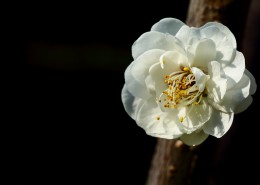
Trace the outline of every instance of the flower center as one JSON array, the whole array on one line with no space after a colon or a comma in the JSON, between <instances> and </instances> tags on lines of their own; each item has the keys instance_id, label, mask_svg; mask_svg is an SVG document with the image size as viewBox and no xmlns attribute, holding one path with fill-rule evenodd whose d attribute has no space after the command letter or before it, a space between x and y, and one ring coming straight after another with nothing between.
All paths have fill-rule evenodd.
<instances>
[{"instance_id":1,"label":"flower center","mask_svg":"<svg viewBox=\"0 0 260 185\"><path fill-rule=\"evenodd\" d=\"M164 104L162 105L166 108L176 108L179 106L187 106L192 104L197 105L199 104L202 98L202 92L199 91L199 87L196 84L195 76L189 68L183 67L181 71L177 71L165 76L163 81L167 84L168 88L162 92L160 96L158 101Z\"/></svg>"}]
</instances>

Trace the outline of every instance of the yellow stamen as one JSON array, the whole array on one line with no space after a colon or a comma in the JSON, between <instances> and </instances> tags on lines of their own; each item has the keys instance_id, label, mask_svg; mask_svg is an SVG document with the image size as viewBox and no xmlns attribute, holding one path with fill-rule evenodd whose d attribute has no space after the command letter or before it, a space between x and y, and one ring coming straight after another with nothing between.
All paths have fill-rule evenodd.
<instances>
[{"instance_id":1,"label":"yellow stamen","mask_svg":"<svg viewBox=\"0 0 260 185\"><path fill-rule=\"evenodd\" d=\"M189 68L185 67L184 66L183 71L189 71Z\"/></svg>"},{"instance_id":2,"label":"yellow stamen","mask_svg":"<svg viewBox=\"0 0 260 185\"><path fill-rule=\"evenodd\" d=\"M164 107L169 109L172 108L178 108L178 106L186 106L192 104L199 104L201 100L201 93L198 88L195 84L195 77L190 68L186 67L182 67L181 69L183 70L179 71L176 71L168 75L165 75L163 79L168 88L162 92L162 93L159 98L159 100L164 101Z\"/></svg>"}]
</instances>

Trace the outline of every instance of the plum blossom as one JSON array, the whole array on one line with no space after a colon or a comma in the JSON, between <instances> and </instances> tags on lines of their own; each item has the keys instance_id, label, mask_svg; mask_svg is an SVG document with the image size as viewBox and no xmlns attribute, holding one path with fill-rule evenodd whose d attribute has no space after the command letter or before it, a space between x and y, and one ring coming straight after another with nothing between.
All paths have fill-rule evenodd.
<instances>
[{"instance_id":1,"label":"plum blossom","mask_svg":"<svg viewBox=\"0 0 260 185\"><path fill-rule=\"evenodd\" d=\"M225 26L220 23L214 22L210 22L199 28L189 27L179 20L172 18L165 18L153 25L150 31L143 34L133 43L132 50L133 62L128 66L125 72L125 84L122 90L122 101L126 111L147 134L156 137L168 139L174 139L178 138L188 145L197 145L201 143L210 135L220 138L228 131L233 122L234 114L239 113L247 109L252 102L252 95L256 90L256 83L253 76L245 67L245 60L243 54L237 50L236 39L230 30Z\"/></svg>"}]
</instances>

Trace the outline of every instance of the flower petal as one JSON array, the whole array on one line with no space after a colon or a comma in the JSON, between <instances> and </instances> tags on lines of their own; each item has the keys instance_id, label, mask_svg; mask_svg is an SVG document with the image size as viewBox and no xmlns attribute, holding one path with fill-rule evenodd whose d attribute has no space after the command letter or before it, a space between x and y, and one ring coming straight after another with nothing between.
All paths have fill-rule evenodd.
<instances>
[{"instance_id":1,"label":"flower petal","mask_svg":"<svg viewBox=\"0 0 260 185\"><path fill-rule=\"evenodd\" d=\"M157 64L152 65L149 70L149 75L150 73L151 78L153 81L155 86L156 96L159 97L164 90L168 88L167 87L166 83L164 83L164 76L169 74L163 70L162 71L161 64L159 63L155 63Z\"/></svg>"},{"instance_id":2,"label":"flower petal","mask_svg":"<svg viewBox=\"0 0 260 185\"><path fill-rule=\"evenodd\" d=\"M185 25L183 26L182 26L180 30L177 32L176 37L182 42L183 46L184 49L185 47L187 57L189 58L189 61L191 61L192 64L194 60L194 58L196 55L196 51L197 47L200 42L201 39L203 39L201 34L201 30L198 28L190 27Z\"/></svg>"},{"instance_id":3,"label":"flower petal","mask_svg":"<svg viewBox=\"0 0 260 185\"><path fill-rule=\"evenodd\" d=\"M157 49L153 49L145 52L136 59L134 64L131 68L131 74L135 80L133 81L132 82L132 83L136 81L144 87L141 89L145 89L146 92L150 93L150 90L153 88L150 86L154 84L150 83L152 84L147 84L148 80L147 79L149 75L149 68L154 64L159 62L161 55L166 51ZM146 99L151 96L142 97Z\"/></svg>"},{"instance_id":4,"label":"flower petal","mask_svg":"<svg viewBox=\"0 0 260 185\"><path fill-rule=\"evenodd\" d=\"M210 25L212 26L203 27L199 28L201 29L201 38L206 38L210 39L215 43L216 47L216 51L217 51L216 55L216 59L225 63L228 63L232 59L234 54L236 50L236 46L235 48L233 44L233 40L230 40L226 35L226 34L221 31L220 28L214 25Z\"/></svg>"},{"instance_id":5,"label":"flower petal","mask_svg":"<svg viewBox=\"0 0 260 185\"><path fill-rule=\"evenodd\" d=\"M161 94L167 87L166 83L164 81L164 77L176 71L180 71L181 69L181 67L189 67L187 57L180 53L181 52L173 51L168 51L163 54L160 59L160 63L157 63L150 67L149 72L155 84L155 88L157 97L161 95Z\"/></svg>"},{"instance_id":6,"label":"flower petal","mask_svg":"<svg viewBox=\"0 0 260 185\"><path fill-rule=\"evenodd\" d=\"M176 34L183 25L186 25L183 22L177 19L173 18L165 18L161 20L152 26L151 31L156 31L164 33L168 33L174 36L176 35Z\"/></svg>"},{"instance_id":7,"label":"flower petal","mask_svg":"<svg viewBox=\"0 0 260 185\"><path fill-rule=\"evenodd\" d=\"M165 114L166 116L164 118L164 128L166 129L166 133L173 136L173 138L176 138L182 135L183 134L181 126L179 122L178 116L177 115L177 111L175 110L170 111L172 112L166 113Z\"/></svg>"},{"instance_id":8,"label":"flower petal","mask_svg":"<svg viewBox=\"0 0 260 185\"><path fill-rule=\"evenodd\" d=\"M250 80L248 76L244 74L241 80L231 89L227 90L221 102L219 103L214 102L209 99L209 102L218 110L220 110L226 112L234 112L234 111L238 105L239 106L249 95L250 85Z\"/></svg>"},{"instance_id":9,"label":"flower petal","mask_svg":"<svg viewBox=\"0 0 260 185\"><path fill-rule=\"evenodd\" d=\"M184 25L183 25L178 32L177 31L176 37L181 40L181 41L185 47L186 51L189 46L194 46L198 45L196 43L200 40L201 36L200 29L198 28L191 27ZM194 52L191 53L195 53L195 49L191 50L194 51Z\"/></svg>"},{"instance_id":10,"label":"flower petal","mask_svg":"<svg viewBox=\"0 0 260 185\"><path fill-rule=\"evenodd\" d=\"M160 133L155 130L159 129L156 127L160 127L159 124L154 126L153 128L146 132L149 135L156 137L168 139L175 139L181 136L183 133L181 130L180 125L178 122L178 120L176 114L172 113L167 114L165 113L159 118L162 119L161 123L162 123L165 130L165 133Z\"/></svg>"},{"instance_id":11,"label":"flower petal","mask_svg":"<svg viewBox=\"0 0 260 185\"><path fill-rule=\"evenodd\" d=\"M208 62L209 62L215 59L216 55L216 48L215 44L212 40L208 39L204 39L200 40L197 46L194 59L192 65L194 67L198 67L198 68L206 70L207 68Z\"/></svg>"},{"instance_id":12,"label":"flower petal","mask_svg":"<svg viewBox=\"0 0 260 185\"><path fill-rule=\"evenodd\" d=\"M216 59L224 63L228 63L234 56L234 55L236 48L236 43L232 33L224 28L225 27L223 24L223 28L218 24L214 25L212 22L211 25L204 26L200 28L195 28L186 26L186 25L182 26L178 32L177 31L176 37L181 40L185 48L188 52L188 53L195 54L195 51L197 47L198 42L202 39L210 39L215 43L216 47ZM232 34L227 36L225 33Z\"/></svg>"},{"instance_id":13,"label":"flower petal","mask_svg":"<svg viewBox=\"0 0 260 185\"><path fill-rule=\"evenodd\" d=\"M179 137L182 133L179 128L175 123L175 119L169 119L174 117L168 117L168 114L161 111L155 100L156 99L151 98L143 104L143 105L138 113L136 121L139 126L145 129L146 133L153 136L169 139L171 139Z\"/></svg>"},{"instance_id":14,"label":"flower petal","mask_svg":"<svg viewBox=\"0 0 260 185\"><path fill-rule=\"evenodd\" d=\"M125 80L128 91L133 95L140 98L147 99L151 96L150 91L145 81L147 76L148 76L148 71L151 65L159 61L160 56L165 52L162 50L157 49L153 49L144 53L133 62L129 65L125 72Z\"/></svg>"},{"instance_id":15,"label":"flower petal","mask_svg":"<svg viewBox=\"0 0 260 185\"><path fill-rule=\"evenodd\" d=\"M191 69L193 74L194 74L196 80L196 84L199 88L199 91L202 92L204 91L206 82L208 80L209 76L204 74L203 71L202 72L199 68L193 67Z\"/></svg>"},{"instance_id":16,"label":"flower petal","mask_svg":"<svg viewBox=\"0 0 260 185\"><path fill-rule=\"evenodd\" d=\"M134 78L131 72L131 68L132 68L136 61L135 61L131 63L127 68L124 75L125 77L125 84L128 90L133 96L140 97L140 98L147 99L151 96L148 91L145 85L138 81Z\"/></svg>"},{"instance_id":17,"label":"flower petal","mask_svg":"<svg viewBox=\"0 0 260 185\"><path fill-rule=\"evenodd\" d=\"M236 54L234 60L229 64L225 66L222 66L225 74L227 78L227 85L228 89L232 88L235 85L240 81L244 73L245 67L245 59L242 53L237 51L236 50Z\"/></svg>"},{"instance_id":18,"label":"flower petal","mask_svg":"<svg viewBox=\"0 0 260 185\"><path fill-rule=\"evenodd\" d=\"M228 131L231 126L233 121L234 113L225 113L220 111L214 110L212 113L211 119L204 125L203 129L205 133L216 137L219 138L221 137Z\"/></svg>"},{"instance_id":19,"label":"flower petal","mask_svg":"<svg viewBox=\"0 0 260 185\"><path fill-rule=\"evenodd\" d=\"M208 105L204 99L202 99L199 105L192 105L179 108L178 118L180 118L179 122L180 121L182 129L186 132L185 133L189 134L194 131L202 127L204 123L208 121L209 120L211 116L212 110L211 106Z\"/></svg>"},{"instance_id":20,"label":"flower petal","mask_svg":"<svg viewBox=\"0 0 260 185\"><path fill-rule=\"evenodd\" d=\"M155 101L155 99L150 98L149 100L145 101L145 102L140 109L140 111L138 112L136 120L137 124L148 132L155 132L159 134L164 134L165 132L165 131L162 124L162 120L157 118L161 118L162 114L162 113L159 108ZM157 132L156 130L157 128Z\"/></svg>"},{"instance_id":21,"label":"flower petal","mask_svg":"<svg viewBox=\"0 0 260 185\"><path fill-rule=\"evenodd\" d=\"M151 95L155 97L156 95L156 90L154 81L150 75L149 75L145 78L145 82L147 90L149 93Z\"/></svg>"},{"instance_id":22,"label":"flower petal","mask_svg":"<svg viewBox=\"0 0 260 185\"><path fill-rule=\"evenodd\" d=\"M144 101L141 99L133 96L127 89L126 85L125 84L122 90L121 95L121 96L123 104L124 107L126 111L131 118L135 120L137 115L137 113L142 105L144 104Z\"/></svg>"},{"instance_id":23,"label":"flower petal","mask_svg":"<svg viewBox=\"0 0 260 185\"><path fill-rule=\"evenodd\" d=\"M250 86L250 80L248 76L244 74L242 78L232 89L228 90L226 94L223 99L223 103L228 104L231 109L234 110L234 108L238 106L243 100L249 96Z\"/></svg>"},{"instance_id":24,"label":"flower petal","mask_svg":"<svg viewBox=\"0 0 260 185\"><path fill-rule=\"evenodd\" d=\"M246 75L250 78L250 95L254 94L256 92L257 86L254 76L246 69L244 70L246 71L244 71Z\"/></svg>"},{"instance_id":25,"label":"flower petal","mask_svg":"<svg viewBox=\"0 0 260 185\"><path fill-rule=\"evenodd\" d=\"M218 28L220 31L224 33L227 38L232 44L233 48L237 49L235 48L237 48L236 40L233 34L227 27L220 23L214 22L210 22L206 23L203 27L202 25L201 29L205 29L204 28L213 26Z\"/></svg>"},{"instance_id":26,"label":"flower petal","mask_svg":"<svg viewBox=\"0 0 260 185\"><path fill-rule=\"evenodd\" d=\"M251 104L253 100L254 99L250 96L249 96L245 99L239 104L235 107L235 114L240 113L246 110ZM257 86L255 80L255 79L251 73L246 69L245 70L245 74L248 78L249 76L250 81L250 85L249 94L251 95L255 93Z\"/></svg>"},{"instance_id":27,"label":"flower petal","mask_svg":"<svg viewBox=\"0 0 260 185\"><path fill-rule=\"evenodd\" d=\"M169 34L159 33L161 32L150 31L152 32L147 32L141 35L135 42L132 47L132 55L134 59L135 59L146 51L153 49L159 49L167 51L171 50L172 51L176 49L176 50L180 50L180 46L177 45L178 41L177 42L176 38Z\"/></svg>"},{"instance_id":28,"label":"flower petal","mask_svg":"<svg viewBox=\"0 0 260 185\"><path fill-rule=\"evenodd\" d=\"M146 132L146 134L154 137L166 139L175 139L179 137L179 136L176 137L172 135L167 134L159 133Z\"/></svg>"},{"instance_id":29,"label":"flower petal","mask_svg":"<svg viewBox=\"0 0 260 185\"><path fill-rule=\"evenodd\" d=\"M253 100L252 96L249 96L245 99L235 108L234 113L236 114L240 113L244 111L250 106L253 101Z\"/></svg>"},{"instance_id":30,"label":"flower petal","mask_svg":"<svg viewBox=\"0 0 260 185\"><path fill-rule=\"evenodd\" d=\"M223 78L221 74L222 69L220 63L216 61L213 61L208 63L208 74L210 75L210 79L207 82L207 89L209 97L210 98L214 100L216 102L218 102L222 100L226 92L227 86L227 82L226 78Z\"/></svg>"},{"instance_id":31,"label":"flower petal","mask_svg":"<svg viewBox=\"0 0 260 185\"><path fill-rule=\"evenodd\" d=\"M161 55L166 51L157 49L153 49L148 51L147 51L138 57L135 62L131 69L131 73L134 78L139 82L144 85L145 85L145 80L148 75L149 69L152 65L159 62Z\"/></svg>"},{"instance_id":32,"label":"flower petal","mask_svg":"<svg viewBox=\"0 0 260 185\"><path fill-rule=\"evenodd\" d=\"M190 134L184 134L179 138L186 144L192 146L198 145L200 144L207 139L208 135L209 134L205 134L202 129L200 132L193 132Z\"/></svg>"},{"instance_id":33,"label":"flower petal","mask_svg":"<svg viewBox=\"0 0 260 185\"><path fill-rule=\"evenodd\" d=\"M169 74L168 75L176 71L182 70L183 67L189 67L189 65L187 57L181 53L176 51L170 51L166 52L161 56L160 61L161 66L165 73Z\"/></svg>"}]
</instances>

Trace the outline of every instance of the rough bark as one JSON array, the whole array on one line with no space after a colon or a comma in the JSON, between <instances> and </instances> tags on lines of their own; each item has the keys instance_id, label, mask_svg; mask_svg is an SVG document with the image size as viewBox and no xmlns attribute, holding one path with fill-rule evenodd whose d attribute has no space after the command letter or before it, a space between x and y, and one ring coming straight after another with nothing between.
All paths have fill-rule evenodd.
<instances>
[{"instance_id":1,"label":"rough bark","mask_svg":"<svg viewBox=\"0 0 260 185\"><path fill-rule=\"evenodd\" d=\"M184 145L181 141L177 140L172 140L158 139L158 140L151 167L149 173L148 179L146 185L187 185L191 184L193 170L196 164L197 158L199 157L197 152L198 148L188 146ZM210 21L214 21L221 22L229 27L235 35L238 42L238 47L241 42L245 25L245 21L247 17L248 9L251 0L191 0L188 12L186 23L190 26L198 27ZM199 147L203 147L203 145Z\"/></svg>"},{"instance_id":2,"label":"rough bark","mask_svg":"<svg viewBox=\"0 0 260 185\"><path fill-rule=\"evenodd\" d=\"M187 24L191 26L198 27L202 25L206 22L211 21L228 22L228 18L229 20L231 15L230 11L232 4L236 2L233 0L191 0L188 13Z\"/></svg>"},{"instance_id":3,"label":"rough bark","mask_svg":"<svg viewBox=\"0 0 260 185\"><path fill-rule=\"evenodd\" d=\"M196 147L191 147L184 145L182 141L178 140L174 140L158 139L156 150L153 160L149 178L146 185L186 185L190 184L190 178L188 178L192 173L197 158L196 151Z\"/></svg>"}]
</instances>

